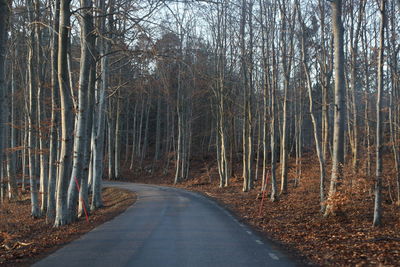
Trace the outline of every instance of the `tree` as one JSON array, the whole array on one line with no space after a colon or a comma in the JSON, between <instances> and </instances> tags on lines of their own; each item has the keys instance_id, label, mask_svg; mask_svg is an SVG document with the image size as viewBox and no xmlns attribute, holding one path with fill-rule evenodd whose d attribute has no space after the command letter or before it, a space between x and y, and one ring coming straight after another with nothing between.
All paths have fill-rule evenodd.
<instances>
[{"instance_id":1,"label":"tree","mask_svg":"<svg viewBox=\"0 0 400 267\"><path fill-rule=\"evenodd\" d=\"M68 184L71 176L73 144L73 136L74 116L72 98L69 82L68 62L67 57L69 40L70 22L70 17L71 13L70 8L70 4L71 0L60 0L60 19L58 45L58 80L61 104L61 146L60 148L57 193L56 198L56 216L54 226L61 226L67 224L68 222L67 196Z\"/></svg>"},{"instance_id":2,"label":"tree","mask_svg":"<svg viewBox=\"0 0 400 267\"><path fill-rule=\"evenodd\" d=\"M30 24L29 54L28 59L29 65L28 69L29 85L29 98L27 114L28 112L28 148L30 185L31 199L31 215L36 218L40 216L39 204L38 201L37 178L37 167L36 156L37 150L36 137L36 133L35 129L37 117L37 103L36 101L39 81L38 78L38 63L37 61L39 57L38 52L37 40L39 37L39 29L37 21L38 21L38 2L33 3L33 0L27 0L27 5Z\"/></svg>"},{"instance_id":3,"label":"tree","mask_svg":"<svg viewBox=\"0 0 400 267\"><path fill-rule=\"evenodd\" d=\"M2 14L0 17L0 99L1 113L4 114L6 111L4 107L6 106L4 102L5 101L6 87L7 89L6 80L6 61L7 45L9 20L11 3L7 0L0 0L0 14ZM5 131L4 132L5 127L5 123L3 114L0 117L0 140L3 140ZM3 161L4 149L4 142L0 142L0 163L4 162ZM0 186L3 187L3 185L1 182Z\"/></svg>"},{"instance_id":4,"label":"tree","mask_svg":"<svg viewBox=\"0 0 400 267\"><path fill-rule=\"evenodd\" d=\"M382 109L383 81L384 48L385 40L384 42L385 31L386 17L385 19L386 14L385 10L386 6L386 0L381 0L379 9L381 17L381 21L379 33L380 40L378 56L378 71L377 84L378 86L377 91L376 114L376 157L375 190L374 212L373 225L376 226L381 226L382 210L382 138L382 122L383 118L382 113Z\"/></svg>"},{"instance_id":5,"label":"tree","mask_svg":"<svg viewBox=\"0 0 400 267\"><path fill-rule=\"evenodd\" d=\"M78 95L77 125L76 126L74 141L73 158L73 163L71 176L69 180L68 197L68 205L70 220L74 220L76 216L76 205L78 198L78 190L77 183L80 184L83 179L87 179L87 177L83 177L84 169L88 167L84 165L85 161L84 160L87 153L87 143L90 142L90 136L88 133L87 128L93 128L88 123L89 112L93 112L89 108L89 83L91 70L94 66L94 60L93 56L94 52L93 19L92 0L81 0L80 3L82 15L80 16L81 34L81 52L80 69Z\"/></svg>"},{"instance_id":6,"label":"tree","mask_svg":"<svg viewBox=\"0 0 400 267\"><path fill-rule=\"evenodd\" d=\"M288 15L286 0L281 0L283 1L279 1L279 6L282 19L282 24L280 32L280 38L281 60L283 72L284 80L284 87L282 123L281 146L281 184L280 193L283 194L287 193L288 175L288 157L289 121L289 95L291 70L293 50L294 49L293 45L293 37L294 17L295 8L292 8L292 13Z\"/></svg>"},{"instance_id":7,"label":"tree","mask_svg":"<svg viewBox=\"0 0 400 267\"><path fill-rule=\"evenodd\" d=\"M105 0L100 0L98 8L101 15L98 20L97 25L99 31L104 37L97 38L97 48L100 59L99 63L100 65L100 79L97 80L96 87L96 95L95 99L96 103L95 110L95 115L93 120L95 124L92 129L92 162L92 193L91 210L97 209L103 206L101 195L101 186L103 171L104 132L105 120L105 104L106 90L108 86L108 62L109 42L105 39L106 27L106 15L107 11L106 9Z\"/></svg>"},{"instance_id":8,"label":"tree","mask_svg":"<svg viewBox=\"0 0 400 267\"><path fill-rule=\"evenodd\" d=\"M49 159L48 190L48 198L46 218L47 222L53 221L55 217L55 192L57 176L57 164L58 136L59 116L58 112L59 102L59 90L57 70L58 45L58 41L60 6L60 0L57 0L53 2L52 8L54 16L52 25L53 29L51 43L51 106L50 142L49 149Z\"/></svg>"},{"instance_id":9,"label":"tree","mask_svg":"<svg viewBox=\"0 0 400 267\"><path fill-rule=\"evenodd\" d=\"M333 150L332 161L332 166L330 186L329 190L328 201L332 201L339 191L339 188L342 182L343 178L344 150L343 144L344 138L345 116L345 100L346 92L344 72L344 64L345 66L344 57L343 30L342 15L342 0L334 0L331 2L332 14L332 27L334 38L334 60L335 82L334 95L335 93L334 114ZM325 217L333 213L332 204L328 203L325 212Z\"/></svg>"}]
</instances>

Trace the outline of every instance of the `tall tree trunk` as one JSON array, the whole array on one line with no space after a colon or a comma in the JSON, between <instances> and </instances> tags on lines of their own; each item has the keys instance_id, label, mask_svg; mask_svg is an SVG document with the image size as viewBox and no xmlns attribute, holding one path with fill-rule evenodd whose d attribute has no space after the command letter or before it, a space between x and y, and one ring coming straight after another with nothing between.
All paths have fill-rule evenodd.
<instances>
[{"instance_id":1,"label":"tall tree trunk","mask_svg":"<svg viewBox=\"0 0 400 267\"><path fill-rule=\"evenodd\" d=\"M150 114L151 102L151 98L150 93L148 99L146 106L145 114L146 118L144 130L144 134L143 143L142 149L140 157L140 166L142 169L143 162L146 157L148 144L148 134L149 128Z\"/></svg>"},{"instance_id":2,"label":"tall tree trunk","mask_svg":"<svg viewBox=\"0 0 400 267\"><path fill-rule=\"evenodd\" d=\"M85 211L89 211L89 198L88 193L89 177L92 177L92 169L93 171L91 147L93 135L92 134L94 122L93 124L94 113L95 91L96 67L94 60L94 49L91 58L90 74L88 86L88 103L87 110L88 114L86 132L86 140L84 154L84 165L79 194L79 198L78 217L82 217ZM92 33L89 39L90 46L93 50L95 46L95 37ZM93 27L93 19L91 19L91 27Z\"/></svg>"},{"instance_id":3,"label":"tall tree trunk","mask_svg":"<svg viewBox=\"0 0 400 267\"><path fill-rule=\"evenodd\" d=\"M374 211L373 224L375 226L381 226L382 210L382 145L383 141L382 134L382 120L384 119L382 115L382 109L383 81L383 75L384 53L384 36L386 20L385 15L386 17L385 8L386 0L380 0L380 8L381 22L379 34L380 38L380 44L378 58L378 73L377 82L378 86L377 91L376 114L376 158L375 191Z\"/></svg>"},{"instance_id":4,"label":"tall tree trunk","mask_svg":"<svg viewBox=\"0 0 400 267\"><path fill-rule=\"evenodd\" d=\"M332 24L334 39L334 47L335 51L334 58L335 80L335 96L334 119L333 146L332 164L331 179L328 199L332 201L338 191L339 193L339 187L342 182L343 178L344 150L343 143L344 143L345 121L346 108L345 101L346 92L344 70L344 50L343 37L342 8L342 0L334 0L331 2L332 12ZM331 215L334 211L332 205L328 204L325 211L325 216Z\"/></svg>"},{"instance_id":5,"label":"tall tree trunk","mask_svg":"<svg viewBox=\"0 0 400 267\"><path fill-rule=\"evenodd\" d=\"M108 108L107 125L107 136L108 158L108 179L111 180L115 180L116 176L115 175L115 138L116 138L115 134L115 130L116 120L114 117L115 116L114 111L115 111L113 106L115 101L114 97L111 97L107 99Z\"/></svg>"},{"instance_id":6,"label":"tall tree trunk","mask_svg":"<svg viewBox=\"0 0 400 267\"><path fill-rule=\"evenodd\" d=\"M366 1L360 1L360 5L358 9L358 14L357 25L354 25L354 17L353 12L351 9L351 27L350 34L351 56L351 68L350 72L351 76L350 82L352 106L353 132L352 139L352 147L353 157L352 162L353 172L358 173L359 150L358 117L358 108L356 87L357 71L357 66L358 46L362 20L364 12ZM353 4L350 5L352 9L356 3L352 3Z\"/></svg>"},{"instance_id":7,"label":"tall tree trunk","mask_svg":"<svg viewBox=\"0 0 400 267\"><path fill-rule=\"evenodd\" d=\"M251 186L252 157L251 130L251 94L249 86L251 79L247 75L252 72L247 64L252 64L252 62L248 62L248 58L246 48L246 36L245 38L246 29L247 5L248 5L246 0L243 0L242 3L240 33L240 45L241 69L243 92L243 130L242 136L243 156L243 191L246 192L250 190Z\"/></svg>"},{"instance_id":8,"label":"tall tree trunk","mask_svg":"<svg viewBox=\"0 0 400 267\"><path fill-rule=\"evenodd\" d=\"M156 124L156 133L155 148L154 161L158 161L160 158L161 137L161 132L162 134L161 127L161 95L158 95L157 98L157 105Z\"/></svg>"},{"instance_id":9,"label":"tall tree trunk","mask_svg":"<svg viewBox=\"0 0 400 267\"><path fill-rule=\"evenodd\" d=\"M9 199L12 200L16 199L18 196L18 188L16 178L16 152L13 150L16 146L16 138L17 140L15 125L16 127L15 104L15 83L14 70L14 66L11 66L11 77L10 112L10 150L8 154L7 152L8 157L7 161L9 170L8 181Z\"/></svg>"},{"instance_id":10,"label":"tall tree trunk","mask_svg":"<svg viewBox=\"0 0 400 267\"><path fill-rule=\"evenodd\" d=\"M54 225L57 227L68 223L67 196L68 185L71 175L72 164L73 142L72 136L73 136L74 119L73 106L71 91L69 80L67 50L68 52L70 21L70 4L71 0L60 0L60 20L58 46L58 77L61 105L61 144L59 160L58 178L56 200L56 216Z\"/></svg>"},{"instance_id":11,"label":"tall tree trunk","mask_svg":"<svg viewBox=\"0 0 400 267\"><path fill-rule=\"evenodd\" d=\"M116 111L115 127L114 152L114 171L115 179L118 179L120 175L120 157L121 151L120 147L121 131L121 109L120 105L121 105L120 93L118 90L117 95L117 100L116 106L117 104Z\"/></svg>"},{"instance_id":12,"label":"tall tree trunk","mask_svg":"<svg viewBox=\"0 0 400 267\"><path fill-rule=\"evenodd\" d=\"M37 71L38 67L37 62L37 47L35 44L35 39L38 38L37 28L34 23L37 19L36 15L35 17L34 6L32 0L28 0L28 7L31 24L30 40L29 51L29 98L28 131L28 143L29 165L30 188L31 194L31 215L34 217L40 217L40 212L38 200L37 180L36 157L36 133L34 129L34 125L37 117L36 102L37 91L38 81L37 82L38 75Z\"/></svg>"},{"instance_id":13,"label":"tall tree trunk","mask_svg":"<svg viewBox=\"0 0 400 267\"><path fill-rule=\"evenodd\" d=\"M92 0L81 0L80 5L83 13L80 18L81 36L80 78L79 76L78 98L77 125L75 133L73 153L73 160L72 173L69 181L68 196L68 200L69 220L74 221L77 216L76 205L77 205L79 190L78 192L77 183L81 184L82 179L87 179L87 177L83 177L84 169L88 167L84 165L87 146L87 143L89 139L87 128L91 129L91 125L88 125L88 115L89 117L88 103L90 71L94 64L93 54L94 48L92 4Z\"/></svg>"},{"instance_id":14,"label":"tall tree trunk","mask_svg":"<svg viewBox=\"0 0 400 267\"><path fill-rule=\"evenodd\" d=\"M39 160L39 171L40 183L41 205L40 211L41 215L45 215L47 208L47 201L48 193L47 195L48 183L48 154L43 152L47 149L46 144L47 139L45 135L46 131L42 125L42 121L44 117L45 110L42 108L43 96L43 85L44 81L43 72L43 66L41 48L41 34L39 24L40 13L41 11L40 0L35 0L35 14L36 18L35 29L36 34L35 43L36 56L37 72L37 93L35 101L37 101L37 112L36 116L37 120L38 138L37 136L38 144L38 148L36 156Z\"/></svg>"},{"instance_id":15,"label":"tall tree trunk","mask_svg":"<svg viewBox=\"0 0 400 267\"><path fill-rule=\"evenodd\" d=\"M5 107L6 83L6 59L7 47L8 31L10 10L11 6L10 1L4 0L0 0L0 14L2 14L0 17L0 105L2 114L6 111ZM3 163L4 147L5 145L3 141L4 139L4 128L5 122L2 115L1 117L0 115L0 163ZM1 196L0 202L3 202L4 193L3 180L0 184L1 190Z\"/></svg>"},{"instance_id":16,"label":"tall tree trunk","mask_svg":"<svg viewBox=\"0 0 400 267\"><path fill-rule=\"evenodd\" d=\"M400 77L398 77L399 69L398 61L397 59L400 53L400 49L396 49L396 40L397 30L396 19L394 15L396 11L396 6L394 1L392 1L390 10L391 16L389 15L387 16L390 23L390 31L391 37L387 36L387 39L390 40L390 45L387 46L388 48L390 72L391 93L390 96L391 103L390 104L390 133L394 159L395 163L396 173L396 181L397 185L396 192L397 199L396 204L400 206L400 141L399 139L400 135L398 126L400 121L400 112L399 110L400 106L396 103L399 103ZM389 34L389 22L387 26Z\"/></svg>"},{"instance_id":17,"label":"tall tree trunk","mask_svg":"<svg viewBox=\"0 0 400 267\"><path fill-rule=\"evenodd\" d=\"M57 66L58 44L58 36L60 8L60 0L55 0L52 6L53 12L53 30L51 44L52 47L51 52L51 100L52 104L51 111L50 138L49 158L48 191L48 199L47 208L46 219L48 223L54 220L55 216L55 192L57 176L57 155L58 141L57 143L58 135L58 129L59 117L58 113L59 101L59 90L57 74Z\"/></svg>"},{"instance_id":18,"label":"tall tree trunk","mask_svg":"<svg viewBox=\"0 0 400 267\"><path fill-rule=\"evenodd\" d=\"M93 127L94 133L94 137L92 141L93 167L92 197L91 210L94 210L103 206L101 195L101 188L103 173L103 164L105 120L105 113L106 105L105 107L106 90L108 87L108 74L109 76L108 61L109 43L102 37L97 38L101 67L101 79L97 79L96 91L97 89L96 104L96 111L94 121L97 125ZM98 10L99 8L101 17L99 19L98 26L100 33L104 35L106 31L105 26L105 20L107 11L106 9L105 0L100 0Z\"/></svg>"},{"instance_id":19,"label":"tall tree trunk","mask_svg":"<svg viewBox=\"0 0 400 267\"><path fill-rule=\"evenodd\" d=\"M136 140L137 122L137 111L139 103L139 99L137 98L136 97L135 103L133 115L133 121L132 132L132 136L131 155L131 160L129 169L132 170L133 168L134 161L136 154Z\"/></svg>"}]
</instances>

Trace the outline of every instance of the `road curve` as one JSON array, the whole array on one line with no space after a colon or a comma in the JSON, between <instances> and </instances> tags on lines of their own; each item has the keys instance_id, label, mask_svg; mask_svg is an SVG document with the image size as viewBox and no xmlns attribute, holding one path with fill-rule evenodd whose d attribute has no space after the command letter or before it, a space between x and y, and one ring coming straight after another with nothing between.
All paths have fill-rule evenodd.
<instances>
[{"instance_id":1,"label":"road curve","mask_svg":"<svg viewBox=\"0 0 400 267\"><path fill-rule=\"evenodd\" d=\"M34 266L58 267L65 266L128 266L151 267L155 266L170 267L190 267L203 266L208 267L219 266L239 267L250 266L293 266L298 265L280 252L274 246L237 220L227 211L211 200L199 194L175 188L128 183L107 183L106 186L115 186L135 191L138 197L137 202L123 213L112 220L100 226L60 249L46 258L38 262Z\"/></svg>"}]
</instances>

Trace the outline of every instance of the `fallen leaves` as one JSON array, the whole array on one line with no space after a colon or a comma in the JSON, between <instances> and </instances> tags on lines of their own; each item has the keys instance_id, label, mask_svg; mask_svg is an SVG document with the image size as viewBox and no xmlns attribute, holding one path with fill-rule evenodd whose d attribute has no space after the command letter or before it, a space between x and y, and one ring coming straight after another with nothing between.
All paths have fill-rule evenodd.
<instances>
[{"instance_id":1,"label":"fallen leaves","mask_svg":"<svg viewBox=\"0 0 400 267\"><path fill-rule=\"evenodd\" d=\"M83 219L73 223L70 225L57 228L53 228L51 224L46 224L45 219L34 219L30 217L30 205L29 201L20 201L9 203L0 207L1 214L0 219L0 266L30 265L36 259L43 257L58 248L92 229L96 226L106 221L111 219L122 212L135 201L135 195L130 191L114 188L105 188L103 192L103 199L105 207L96 211L90 215L90 225Z\"/></svg>"},{"instance_id":2,"label":"fallen leaves","mask_svg":"<svg viewBox=\"0 0 400 267\"><path fill-rule=\"evenodd\" d=\"M255 181L255 189L247 193L242 193L242 179L234 178L229 181L230 185L226 188L218 188L218 173L216 165L209 161L205 170L203 161L191 161L191 179L177 186L200 192L215 199L223 205L232 210L245 222L284 246L293 254L297 255L306 264L311 263L316 265L329 266L400 266L400 209L394 202L384 201L384 226L379 228L372 227L373 197L371 189L373 185L373 179L367 178L360 173L356 176L352 174L351 168L345 168L346 174L346 179L343 184L344 192L329 200L335 207L336 215L324 219L320 212L319 201L319 166L314 158L308 156L303 158L302 178L299 187L292 186L295 175L295 166L289 172L289 193L285 195L279 195L279 202L270 202L266 197L264 201L261 218L259 214L259 207L261 200L257 195L261 190L260 181ZM140 173L132 173L126 172L126 177L136 182L173 185L173 170L166 176L153 174L147 177ZM386 177L397 177L390 170L390 161L386 160ZM235 173L241 173L240 162L234 166ZM384 199L390 199L387 187L384 191Z\"/></svg>"}]
</instances>

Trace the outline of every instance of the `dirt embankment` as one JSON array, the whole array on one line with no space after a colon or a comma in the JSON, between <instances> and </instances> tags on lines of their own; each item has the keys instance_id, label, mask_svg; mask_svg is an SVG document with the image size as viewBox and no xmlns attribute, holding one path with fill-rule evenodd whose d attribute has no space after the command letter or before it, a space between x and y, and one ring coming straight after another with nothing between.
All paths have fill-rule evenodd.
<instances>
[{"instance_id":1,"label":"dirt embankment","mask_svg":"<svg viewBox=\"0 0 400 267\"><path fill-rule=\"evenodd\" d=\"M44 218L34 219L29 216L30 212L30 203L29 194L22 195L22 199L16 202L6 203L0 207L0 266L28 266L75 239L91 230L95 227L115 217L135 202L136 198L135 194L127 190L112 188L104 188L103 195L104 207L95 211L89 217L89 224L84 217L69 225L61 227L55 228L50 224L47 224Z\"/></svg>"}]
</instances>

